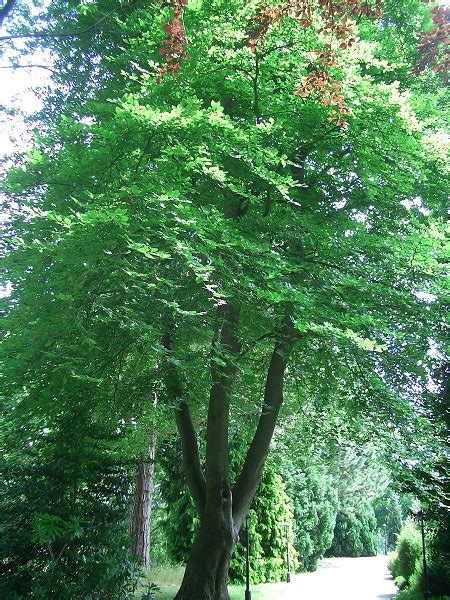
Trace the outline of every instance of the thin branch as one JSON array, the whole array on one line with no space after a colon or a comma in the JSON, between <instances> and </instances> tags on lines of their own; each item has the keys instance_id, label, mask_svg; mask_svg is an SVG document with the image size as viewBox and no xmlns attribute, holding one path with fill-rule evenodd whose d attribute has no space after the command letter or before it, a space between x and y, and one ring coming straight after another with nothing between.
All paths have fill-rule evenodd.
<instances>
[{"instance_id":1,"label":"thin branch","mask_svg":"<svg viewBox=\"0 0 450 600\"><path fill-rule=\"evenodd\" d=\"M155 138L155 134L149 136L142 151L138 161L135 168L135 173L137 173L147 152L150 147L151 143L154 139Z\"/></svg>"},{"instance_id":2,"label":"thin branch","mask_svg":"<svg viewBox=\"0 0 450 600\"><path fill-rule=\"evenodd\" d=\"M258 90L259 82L259 76L260 72L259 63L259 56L257 52L255 55L255 73L252 79L253 94L254 96L253 108L256 122L258 125L261 121L261 117L259 97L259 88Z\"/></svg>"},{"instance_id":3,"label":"thin branch","mask_svg":"<svg viewBox=\"0 0 450 600\"><path fill-rule=\"evenodd\" d=\"M25 65L19 64L13 64L15 65L5 66L0 66L0 69L9 69L14 70L18 69L37 68L44 69L49 71L53 73L56 73L57 71L46 65L34 64L29 64Z\"/></svg>"},{"instance_id":4,"label":"thin branch","mask_svg":"<svg viewBox=\"0 0 450 600\"><path fill-rule=\"evenodd\" d=\"M290 49L292 48L292 43L288 42L289 43L284 44L270 48L264 52L260 52L260 58L264 58L274 52L279 50Z\"/></svg>"}]
</instances>

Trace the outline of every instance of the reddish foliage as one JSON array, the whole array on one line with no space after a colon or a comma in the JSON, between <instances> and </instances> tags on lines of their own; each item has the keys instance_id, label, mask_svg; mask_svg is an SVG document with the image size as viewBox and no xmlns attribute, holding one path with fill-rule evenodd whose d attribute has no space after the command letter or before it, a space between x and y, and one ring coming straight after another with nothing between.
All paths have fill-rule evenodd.
<instances>
[{"instance_id":1,"label":"reddish foliage","mask_svg":"<svg viewBox=\"0 0 450 600\"><path fill-rule=\"evenodd\" d=\"M362 16L373 18L381 18L383 6L382 0L284 0L276 4L271 4L269 0L261 0L259 8L248 22L246 41L251 51L255 53L263 46L265 37L272 26L283 23L286 18L293 18L303 27L314 27L313 14L320 16L320 24L316 31L340 42L339 49L345 50L355 42L352 22ZM305 99L313 94L321 104L333 108L329 120L339 126L343 126L347 124L343 117L349 114L349 109L345 102L341 83L332 77L330 70L336 62L336 53L329 42L323 49L315 51L316 59L309 73L303 78L294 93ZM430 32L424 34L419 47L422 57L416 69L417 73L430 65L448 81L449 56L448 47L450 8L442 6L432 8L433 28ZM176 76L179 70L181 61L188 59L186 34L183 19L184 12L189 0L163 0L161 7L170 7L173 11L173 16L164 26L166 37L160 50L160 54L165 57L166 64L158 66L158 82L167 71ZM433 0L421 0L428 5Z\"/></svg>"},{"instance_id":2,"label":"reddish foliage","mask_svg":"<svg viewBox=\"0 0 450 600\"><path fill-rule=\"evenodd\" d=\"M352 24L352 18L363 16L377 18L381 17L383 4L380 0L364 1L358 0L294 0L287 0L274 6L263 4L252 18L247 35L247 41L253 53L263 45L264 38L271 26L282 23L286 17L295 18L302 27L313 27L313 10L317 8L322 22L316 32L324 34L340 42L340 49L345 50L354 42ZM304 98L314 94L323 105L334 107L329 120L340 126L348 124L342 117L350 112L343 97L341 84L332 77L328 69L335 64L336 55L331 48L331 44L327 44L323 50L316 50L317 58L312 70L307 76L302 78L300 87L294 92Z\"/></svg>"},{"instance_id":3,"label":"reddish foliage","mask_svg":"<svg viewBox=\"0 0 450 600\"><path fill-rule=\"evenodd\" d=\"M379 18L382 13L383 3L379 0L366 1L360 0L315 0L286 0L279 4L272 6L263 1L261 5L249 23L249 30L247 34L247 39L250 47L254 52L262 43L264 37L272 25L282 22L288 16L294 18L304 27L313 27L313 13L316 7L323 23L318 31L332 34L338 40L345 42L345 47L352 41L351 34L353 33L349 19L363 16Z\"/></svg>"},{"instance_id":4,"label":"reddish foliage","mask_svg":"<svg viewBox=\"0 0 450 600\"><path fill-rule=\"evenodd\" d=\"M316 95L319 102L325 106L334 107L328 120L339 126L345 126L348 124L343 118L344 115L348 115L350 111L344 99L342 84L331 76L326 67L334 65L334 56L329 48L324 51L316 51L317 56L317 60L313 70L306 76L301 79L300 86L294 93L303 98L307 98L311 95Z\"/></svg>"},{"instance_id":5,"label":"reddish foliage","mask_svg":"<svg viewBox=\"0 0 450 600\"><path fill-rule=\"evenodd\" d=\"M173 16L163 27L166 33L166 37L160 50L160 54L164 56L167 64L158 66L158 83L162 77L168 70L174 77L178 74L181 60L188 60L188 55L186 49L188 43L186 37L183 19L185 9L189 0L164 0L161 4L161 8L170 7L173 11Z\"/></svg>"},{"instance_id":6,"label":"reddish foliage","mask_svg":"<svg viewBox=\"0 0 450 600\"><path fill-rule=\"evenodd\" d=\"M450 26L450 8L447 6L436 6L431 10L433 26L431 31L422 33L422 38L419 46L419 50L421 57L416 67L416 74L430 66L436 72L442 75L446 85L449 79L448 75L450 66L450 53L449 48ZM422 0L425 4L429 4L431 0Z\"/></svg>"}]
</instances>

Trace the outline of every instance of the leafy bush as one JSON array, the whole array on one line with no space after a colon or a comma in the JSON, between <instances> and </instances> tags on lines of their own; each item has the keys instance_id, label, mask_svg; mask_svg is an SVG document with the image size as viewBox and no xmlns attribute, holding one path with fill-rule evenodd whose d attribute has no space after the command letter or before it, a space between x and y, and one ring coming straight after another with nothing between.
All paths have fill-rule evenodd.
<instances>
[{"instance_id":1,"label":"leafy bush","mask_svg":"<svg viewBox=\"0 0 450 600\"><path fill-rule=\"evenodd\" d=\"M395 577L394 581L399 590L402 590L406 588L407 584L407 583L404 577L400 575L396 577Z\"/></svg>"},{"instance_id":2,"label":"leafy bush","mask_svg":"<svg viewBox=\"0 0 450 600\"><path fill-rule=\"evenodd\" d=\"M396 552L390 552L388 556L388 569L394 578L398 576L398 575L395 571L397 556Z\"/></svg>"},{"instance_id":3,"label":"leafy bush","mask_svg":"<svg viewBox=\"0 0 450 600\"><path fill-rule=\"evenodd\" d=\"M443 510L436 515L436 526L429 543L428 577L430 590L433 594L450 596L450 522L447 511Z\"/></svg>"},{"instance_id":4,"label":"leafy bush","mask_svg":"<svg viewBox=\"0 0 450 600\"><path fill-rule=\"evenodd\" d=\"M161 592L159 586L154 583L148 583L144 592L141 597L141 600L156 600L157 595Z\"/></svg>"},{"instance_id":5,"label":"leafy bush","mask_svg":"<svg viewBox=\"0 0 450 600\"><path fill-rule=\"evenodd\" d=\"M395 600L423 600L423 593L415 590L407 589L403 589L395 596ZM429 598L429 600L450 600L450 596L436 596L434 595Z\"/></svg>"},{"instance_id":6,"label":"leafy bush","mask_svg":"<svg viewBox=\"0 0 450 600\"><path fill-rule=\"evenodd\" d=\"M5 459L2 466L2 491L0 505L0 555L0 596L4 598L27 597L61 600L69 598L117 600L130 597L141 572L130 554L128 528L130 480L128 468L124 463L119 451L120 437L95 424L78 411L72 411L46 429L37 426L34 436L30 426L24 439L16 427L9 429L10 423L5 423L2 442Z\"/></svg>"},{"instance_id":7,"label":"leafy bush","mask_svg":"<svg viewBox=\"0 0 450 600\"><path fill-rule=\"evenodd\" d=\"M398 596L399 600L414 600L422 597L425 590L422 556L422 544L420 532L413 526L410 522L401 532L398 537L396 551L390 556L388 565L397 585L403 592ZM428 591L436 598L448 598L450 591L450 559L449 544L450 540L449 531L450 527L447 520L447 514L439 515L434 525L434 531L428 532L427 557L428 573Z\"/></svg>"},{"instance_id":8,"label":"leafy bush","mask_svg":"<svg viewBox=\"0 0 450 600\"><path fill-rule=\"evenodd\" d=\"M421 544L421 536L419 532L412 523L408 523L401 531L397 539L396 550L393 557L389 560L389 567L394 578L402 576L408 585L414 572L420 563L422 551Z\"/></svg>"}]
</instances>

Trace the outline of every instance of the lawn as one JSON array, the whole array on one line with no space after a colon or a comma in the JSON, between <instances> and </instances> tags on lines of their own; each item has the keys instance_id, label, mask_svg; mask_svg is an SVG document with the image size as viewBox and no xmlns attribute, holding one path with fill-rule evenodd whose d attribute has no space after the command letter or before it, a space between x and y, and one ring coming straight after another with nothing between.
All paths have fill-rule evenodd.
<instances>
[{"instance_id":1,"label":"lawn","mask_svg":"<svg viewBox=\"0 0 450 600\"><path fill-rule=\"evenodd\" d=\"M181 582L183 571L182 567L174 568L156 568L151 570L148 576L148 581L157 584L161 591L160 593L156 594L156 600L173 600ZM282 592L286 589L286 583L275 583L273 584L262 584L251 586L252 596L252 600L277 600ZM245 586L240 585L236 586L230 586L230 600L244 600L244 594Z\"/></svg>"}]
</instances>

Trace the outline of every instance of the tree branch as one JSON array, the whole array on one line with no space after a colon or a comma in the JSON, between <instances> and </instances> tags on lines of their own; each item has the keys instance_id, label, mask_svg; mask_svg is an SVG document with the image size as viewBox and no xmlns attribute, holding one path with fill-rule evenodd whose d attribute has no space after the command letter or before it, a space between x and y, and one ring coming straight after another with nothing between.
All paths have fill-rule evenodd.
<instances>
[{"instance_id":1,"label":"tree branch","mask_svg":"<svg viewBox=\"0 0 450 600\"><path fill-rule=\"evenodd\" d=\"M258 90L259 82L259 76L260 72L259 63L259 57L257 51L255 54L255 72L252 81L253 93L254 97L253 102L253 107L256 123L258 125L261 121L261 116L259 98L259 88Z\"/></svg>"},{"instance_id":2,"label":"tree branch","mask_svg":"<svg viewBox=\"0 0 450 600\"><path fill-rule=\"evenodd\" d=\"M262 477L263 469L268 453L270 444L278 416L283 400L283 381L288 358L293 347L297 336L292 318L290 316L286 316L278 339L275 344L267 374L264 396L264 402L257 427L251 443L240 475L233 489L233 517L236 529L239 530L244 520Z\"/></svg>"},{"instance_id":3,"label":"tree branch","mask_svg":"<svg viewBox=\"0 0 450 600\"><path fill-rule=\"evenodd\" d=\"M34 64L12 64L14 65L0 66L0 69L9 69L14 70L19 69L38 68L47 70L53 73L56 73L57 71L46 65Z\"/></svg>"},{"instance_id":4,"label":"tree branch","mask_svg":"<svg viewBox=\"0 0 450 600\"><path fill-rule=\"evenodd\" d=\"M237 328L239 312L236 308L227 303L218 307L218 330L213 345L213 355L211 361L211 372L212 380L208 412L206 462L207 484L207 503L209 497L214 505L217 492L224 494L229 490L228 474L229 464L228 433L229 427L229 413L230 403L228 394L232 379L236 371L235 360L239 352L239 344L237 336Z\"/></svg>"},{"instance_id":5,"label":"tree branch","mask_svg":"<svg viewBox=\"0 0 450 600\"><path fill-rule=\"evenodd\" d=\"M98 19L92 24L78 31L60 32L31 32L24 34L15 34L4 36L0 36L0 42L5 41L9 41L19 39L36 39L59 38L64 38L79 37L85 34L96 30L101 24L109 19L114 13L123 11L125 7L122 6L120 6L108 12ZM2 14L9 2L10 3L14 4L16 0L7 0L6 4L0 11L0 26L7 13L2 18ZM131 5L135 3L135 0L134 0L125 8L129 9ZM11 11L12 5L11 7L7 12Z\"/></svg>"},{"instance_id":6,"label":"tree branch","mask_svg":"<svg viewBox=\"0 0 450 600\"><path fill-rule=\"evenodd\" d=\"M183 469L187 480L188 486L199 516L202 517L204 511L206 498L206 486L205 479L201 465L197 438L188 404L183 397L183 393L182 386L178 371L174 363L169 361L172 353L172 342L170 334L167 332L163 335L162 342L168 356L165 367L165 382L168 395L175 405L175 416L178 433L181 441L183 460Z\"/></svg>"}]
</instances>

